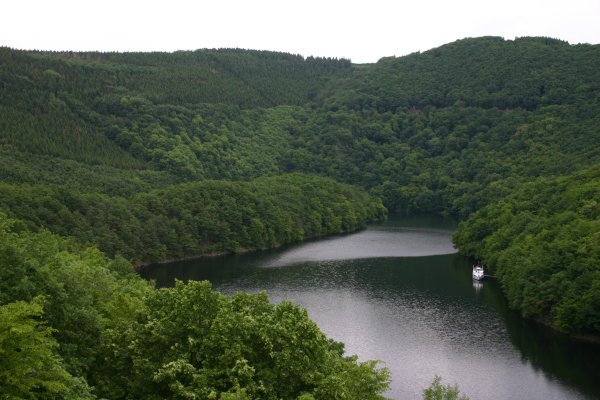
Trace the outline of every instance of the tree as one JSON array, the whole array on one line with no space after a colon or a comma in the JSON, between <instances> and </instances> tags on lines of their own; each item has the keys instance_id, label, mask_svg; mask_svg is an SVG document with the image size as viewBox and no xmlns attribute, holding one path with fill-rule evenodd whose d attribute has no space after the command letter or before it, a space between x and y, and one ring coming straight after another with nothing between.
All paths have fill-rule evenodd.
<instances>
[{"instance_id":1,"label":"tree","mask_svg":"<svg viewBox=\"0 0 600 400\"><path fill-rule=\"evenodd\" d=\"M345 357L342 344L328 339L308 317L306 310L287 301L276 305L270 303L265 293L254 295L239 293L230 298L212 290L209 282L191 282L187 284L178 281L174 288L156 290L148 296L145 307L139 311L136 322L122 327L121 334L111 335L114 340L128 339L129 349L107 343L108 348L121 348L109 355L108 364L123 368L112 373L123 377L129 388L128 397L155 399L204 398L225 399L295 399L302 395L324 400L335 399L384 399L381 395L388 388L389 374L385 368L379 368L376 362L358 362L356 357ZM112 393L117 393L112 388L105 389Z\"/></svg>"},{"instance_id":2,"label":"tree","mask_svg":"<svg viewBox=\"0 0 600 400\"><path fill-rule=\"evenodd\" d=\"M37 297L30 302L19 301L0 306L0 365L0 398L41 399L83 399L92 398L87 386L81 379L75 378L66 371L60 358L56 352L57 342L51 337L52 329L44 325L40 320L43 314L42 299Z\"/></svg>"},{"instance_id":3,"label":"tree","mask_svg":"<svg viewBox=\"0 0 600 400\"><path fill-rule=\"evenodd\" d=\"M452 386L450 385L442 385L441 381L441 377L436 375L431 385L423 391L423 400L469 400L467 396L459 394L461 393L457 385Z\"/></svg>"}]
</instances>

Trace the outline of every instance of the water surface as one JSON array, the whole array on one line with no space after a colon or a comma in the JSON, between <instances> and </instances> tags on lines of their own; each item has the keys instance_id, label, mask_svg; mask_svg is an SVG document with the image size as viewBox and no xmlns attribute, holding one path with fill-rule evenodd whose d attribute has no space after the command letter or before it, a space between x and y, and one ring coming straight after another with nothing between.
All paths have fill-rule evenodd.
<instances>
[{"instance_id":1,"label":"water surface","mask_svg":"<svg viewBox=\"0 0 600 400\"><path fill-rule=\"evenodd\" d=\"M456 254L451 242L453 222L431 218L394 219L354 234L323 239L272 251L154 266L144 271L145 276L157 280L158 286L171 286L175 279L207 279L220 291L230 294L241 290L251 292L266 290L273 302L290 299L307 308L311 317L328 336L345 343L347 352L358 355L361 360L381 359L392 372L392 384L388 396L394 399L417 399L437 374L442 376L445 383L456 383L472 399L600 399L600 346L578 343L534 323L524 320L507 308L497 283L488 280L480 284L471 282L469 261Z\"/></svg>"}]
</instances>

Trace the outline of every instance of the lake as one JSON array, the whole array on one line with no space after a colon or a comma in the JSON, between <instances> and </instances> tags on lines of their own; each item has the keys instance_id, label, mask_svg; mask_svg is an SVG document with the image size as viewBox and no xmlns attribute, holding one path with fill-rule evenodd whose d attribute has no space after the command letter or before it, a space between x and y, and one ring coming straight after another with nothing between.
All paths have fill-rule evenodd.
<instances>
[{"instance_id":1,"label":"lake","mask_svg":"<svg viewBox=\"0 0 600 400\"><path fill-rule=\"evenodd\" d=\"M383 361L392 373L392 384L387 396L393 399L417 399L437 374L443 378L443 383L457 383L462 392L473 400L482 399L600 399L600 346L577 342L533 322L520 318L518 314L508 309L497 282L490 278L478 284L472 281L470 261L456 253L451 240L454 222L434 217L393 218L356 233L307 242L275 250L151 266L141 272L144 277L156 280L158 286L172 286L175 280L209 280L217 290L225 293L266 291L274 302L290 299L306 308L310 316L328 336L345 343L347 353L358 355L361 360L376 359Z\"/></svg>"}]
</instances>

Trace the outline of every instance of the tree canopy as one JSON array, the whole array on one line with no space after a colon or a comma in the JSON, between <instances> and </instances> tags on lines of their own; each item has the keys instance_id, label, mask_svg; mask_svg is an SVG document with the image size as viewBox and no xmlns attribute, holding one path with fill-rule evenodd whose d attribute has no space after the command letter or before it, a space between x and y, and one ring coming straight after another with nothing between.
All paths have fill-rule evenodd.
<instances>
[{"instance_id":1,"label":"tree canopy","mask_svg":"<svg viewBox=\"0 0 600 400\"><path fill-rule=\"evenodd\" d=\"M93 248L83 248L46 231L31 234L20 222L0 216L0 353L2 364L0 375L0 394L7 398L45 399L56 398L132 398L297 399L384 399L381 395L388 387L389 373L373 361L359 362L356 357L345 355L343 344L328 339L309 318L305 310L289 302L272 305L265 293L254 295L240 293L230 298L212 290L208 282L178 283L174 288L157 290L133 272L132 266L123 259L109 259Z\"/></svg>"},{"instance_id":2,"label":"tree canopy","mask_svg":"<svg viewBox=\"0 0 600 400\"><path fill-rule=\"evenodd\" d=\"M344 355L341 344L328 341L294 304L270 305L264 295L224 298L202 283L157 292L132 272L132 265L200 255L268 248L323 235L356 230L390 212L438 213L463 219L454 239L461 253L483 261L499 279L512 308L573 335L600 334L600 233L599 212L600 129L600 45L572 45L552 38L481 38L461 40L422 53L384 58L375 64L355 65L348 60L304 57L283 53L234 49L219 49L164 53L39 52L0 48L0 210L9 217L0 217L0 345L7 355L25 345L44 362L29 367L11 358L10 367L19 383L2 374L2 394L35 398L106 396L114 399L147 396L193 398L197 392L208 398L380 398L388 379L385 370ZM170 328L177 332L179 342L163 333Z\"/></svg>"}]
</instances>

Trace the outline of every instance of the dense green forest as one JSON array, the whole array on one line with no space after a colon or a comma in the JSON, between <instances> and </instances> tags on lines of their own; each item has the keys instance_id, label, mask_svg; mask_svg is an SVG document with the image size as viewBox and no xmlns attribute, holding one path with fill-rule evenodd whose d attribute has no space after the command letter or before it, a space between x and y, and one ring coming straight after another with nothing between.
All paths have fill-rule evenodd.
<instances>
[{"instance_id":1,"label":"dense green forest","mask_svg":"<svg viewBox=\"0 0 600 400\"><path fill-rule=\"evenodd\" d=\"M567 332L600 332L600 272L598 262L600 255L600 163L569 176L538 178L511 190L509 194L477 211L460 228L455 238L457 245L465 254L487 261L502 282L507 297L511 306L522 310L525 315L552 323L558 328Z\"/></svg>"},{"instance_id":2,"label":"dense green forest","mask_svg":"<svg viewBox=\"0 0 600 400\"><path fill-rule=\"evenodd\" d=\"M289 174L275 177L260 178L249 182L205 181L174 185L127 197L109 196L98 193L83 194L57 186L41 185L0 185L0 206L35 230L47 228L59 234L78 238L82 243L95 246L111 257L119 255L136 262L154 262L207 254L269 248L320 236L353 231L365 226L367 222L384 218L386 210L379 200L352 186L338 183L330 179L298 174Z\"/></svg>"},{"instance_id":3,"label":"dense green forest","mask_svg":"<svg viewBox=\"0 0 600 400\"><path fill-rule=\"evenodd\" d=\"M387 388L389 373L374 362L358 362L356 358L345 356L343 344L328 339L308 317L306 311L291 303L270 304L266 294L250 295L241 293L229 298L212 290L207 282L178 283L175 288L156 290L133 271L131 264L122 258L110 259L94 248L84 248L47 231L30 233L23 223L0 215L0 350L2 364L0 375L0 395L4 398L40 399L133 398L159 399L203 398L212 399L384 399L379 394Z\"/></svg>"},{"instance_id":4,"label":"dense green forest","mask_svg":"<svg viewBox=\"0 0 600 400\"><path fill-rule=\"evenodd\" d=\"M263 345L274 346L287 336L290 321L311 325L302 311L288 304L272 307L264 297L238 296L227 300L201 284L181 285L166 291L154 291L131 272L131 265L207 254L268 248L323 235L355 230L389 212L445 214L463 219L454 238L460 252L484 262L499 280L511 306L568 334L600 335L600 45L573 45L551 38L483 38L461 40L425 52L381 59L375 64L356 65L347 60L316 58L274 52L226 49L155 53L92 53L21 51L0 47L0 211L8 216L3 220L1 326L22 326L23 336L2 336L1 347L23 339L33 341L46 368L39 381L22 379L19 386L4 374L0 386L22 392L42 391L41 397L147 398L149 390L158 397L185 398L206 387L205 398L347 398L342 393L361 393L357 398L377 398L385 388L386 372L344 356L340 345L327 341L312 324L307 368L276 375L280 362L301 347L281 349L283 358L262 359ZM181 320L196 312L189 300L201 299L218 332L209 331L203 319L187 328L166 317L167 307L181 303ZM209 356L227 344L222 340L236 340L239 353L217 360ZM183 346L179 348L159 332L176 327ZM238 327L229 339L222 333L234 319L256 323ZM327 379L341 384L338 397L324 392ZM165 359L153 359L158 348L171 349ZM274 382L288 380L290 392L282 393ZM261 330L263 323L282 337L271 337ZM16 360L14 374L27 374ZM80 338L73 329L80 322L84 327ZM118 371L123 380L113 380L112 371ZM199 343L181 338L206 337ZM162 327L149 334L152 323Z\"/></svg>"}]
</instances>

